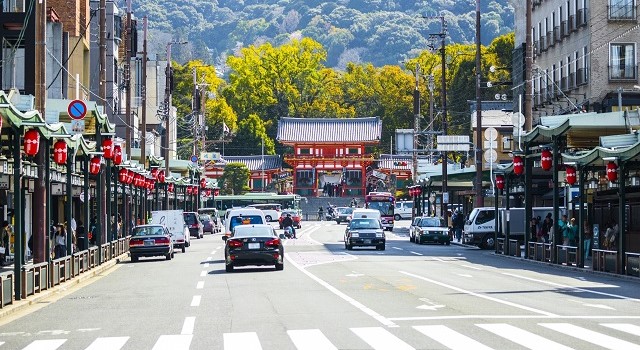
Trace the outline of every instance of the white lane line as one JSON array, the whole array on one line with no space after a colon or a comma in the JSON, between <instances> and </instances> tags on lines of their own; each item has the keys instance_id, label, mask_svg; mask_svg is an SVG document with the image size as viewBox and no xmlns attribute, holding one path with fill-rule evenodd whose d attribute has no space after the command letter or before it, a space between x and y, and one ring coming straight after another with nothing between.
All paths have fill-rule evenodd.
<instances>
[{"instance_id":1,"label":"white lane line","mask_svg":"<svg viewBox=\"0 0 640 350\"><path fill-rule=\"evenodd\" d=\"M320 330L316 329L310 329L306 330L288 330L287 332L289 336L294 344L297 350L315 350L319 349L328 350L338 350Z\"/></svg>"},{"instance_id":2,"label":"white lane line","mask_svg":"<svg viewBox=\"0 0 640 350\"><path fill-rule=\"evenodd\" d=\"M213 257L209 256L208 256L205 261L209 262L213 260Z\"/></svg>"},{"instance_id":3,"label":"white lane line","mask_svg":"<svg viewBox=\"0 0 640 350\"><path fill-rule=\"evenodd\" d=\"M335 287L326 282L313 274L306 269L302 267L291 258L288 253L285 253L285 256L288 262L310 278L318 283L336 295L352 305L366 314L372 317L383 324L389 327L398 327L398 325L391 321L387 318L379 314L373 310L367 307L351 297L342 292Z\"/></svg>"},{"instance_id":4,"label":"white lane line","mask_svg":"<svg viewBox=\"0 0 640 350\"><path fill-rule=\"evenodd\" d=\"M463 293L499 303L517 308L535 313L544 315L549 316L558 316L552 313L540 310L530 307L503 300L486 295L470 291L444 283L437 281L421 276L407 272L403 271L399 271L400 273L431 283L450 289Z\"/></svg>"},{"instance_id":5,"label":"white lane line","mask_svg":"<svg viewBox=\"0 0 640 350\"><path fill-rule=\"evenodd\" d=\"M352 333L353 332L364 341L370 345L374 350L385 350L389 349L398 350L415 350L415 348L406 343L382 327L366 327L362 328L351 328Z\"/></svg>"},{"instance_id":6,"label":"white lane line","mask_svg":"<svg viewBox=\"0 0 640 350\"><path fill-rule=\"evenodd\" d=\"M546 284L565 289L571 289L584 292L591 293L604 296L613 297L615 298L640 302L640 299L633 298L614 294L596 291L562 284L543 280L521 276L515 274L509 273L501 273L504 275L539 283Z\"/></svg>"},{"instance_id":7,"label":"white lane line","mask_svg":"<svg viewBox=\"0 0 640 350\"><path fill-rule=\"evenodd\" d=\"M183 335L192 335L193 333L194 328L195 324L195 317L186 317L180 334Z\"/></svg>"},{"instance_id":8,"label":"white lane line","mask_svg":"<svg viewBox=\"0 0 640 350\"><path fill-rule=\"evenodd\" d=\"M618 339L614 337L593 331L567 323L539 323L539 325L552 330L563 334L566 336L570 336L578 339L587 342L609 349L640 350L640 345L633 344L633 343Z\"/></svg>"},{"instance_id":9,"label":"white lane line","mask_svg":"<svg viewBox=\"0 0 640 350\"><path fill-rule=\"evenodd\" d=\"M99 337L92 342L89 347L84 350L118 350L122 348L127 341L128 341L129 337Z\"/></svg>"},{"instance_id":10,"label":"white lane line","mask_svg":"<svg viewBox=\"0 0 640 350\"><path fill-rule=\"evenodd\" d=\"M533 350L545 350L549 349L560 350L573 350L573 348L568 347L538 335L502 322L501 324L477 324L475 325L495 334L496 335L509 340L526 348Z\"/></svg>"},{"instance_id":11,"label":"white lane line","mask_svg":"<svg viewBox=\"0 0 640 350\"><path fill-rule=\"evenodd\" d=\"M224 350L262 350L257 334L254 332L245 332L241 333L224 333L223 336L224 346Z\"/></svg>"},{"instance_id":12,"label":"white lane line","mask_svg":"<svg viewBox=\"0 0 640 350\"><path fill-rule=\"evenodd\" d=\"M427 325L423 326L413 326L413 328L430 338L442 344L452 350L465 350L469 349L480 350L492 350L492 349L475 340L453 330L443 325Z\"/></svg>"},{"instance_id":13,"label":"white lane line","mask_svg":"<svg viewBox=\"0 0 640 350\"><path fill-rule=\"evenodd\" d=\"M62 344L66 342L67 339L51 339L47 340L38 340L34 341L22 350L54 350L61 346Z\"/></svg>"},{"instance_id":14,"label":"white lane line","mask_svg":"<svg viewBox=\"0 0 640 350\"><path fill-rule=\"evenodd\" d=\"M640 326L635 325L631 324L615 323L601 323L600 325L616 330L631 334L636 336L640 336Z\"/></svg>"},{"instance_id":15,"label":"white lane line","mask_svg":"<svg viewBox=\"0 0 640 350\"><path fill-rule=\"evenodd\" d=\"M199 281L197 284L196 289L203 289L204 285L205 282L203 281Z\"/></svg>"},{"instance_id":16,"label":"white lane line","mask_svg":"<svg viewBox=\"0 0 640 350\"><path fill-rule=\"evenodd\" d=\"M605 319L612 320L640 320L640 316L617 316L611 315L607 316L597 315L588 315L560 316L559 315L553 316L530 315L455 315L451 316L430 316L408 317L392 317L387 319L394 321L422 321L445 320L477 319L540 319L552 320L555 319L581 319L601 321Z\"/></svg>"},{"instance_id":17,"label":"white lane line","mask_svg":"<svg viewBox=\"0 0 640 350\"><path fill-rule=\"evenodd\" d=\"M194 295L191 302L190 306L195 307L199 306L201 301L201 296L199 295Z\"/></svg>"},{"instance_id":18,"label":"white lane line","mask_svg":"<svg viewBox=\"0 0 640 350\"><path fill-rule=\"evenodd\" d=\"M211 265L209 263L205 263L203 266L205 268L207 268Z\"/></svg>"},{"instance_id":19,"label":"white lane line","mask_svg":"<svg viewBox=\"0 0 640 350\"><path fill-rule=\"evenodd\" d=\"M212 255L216 253L217 250L213 250L210 254Z\"/></svg>"},{"instance_id":20,"label":"white lane line","mask_svg":"<svg viewBox=\"0 0 640 350\"><path fill-rule=\"evenodd\" d=\"M422 256L423 254L417 252L411 251L410 252L410 253L415 255Z\"/></svg>"},{"instance_id":21,"label":"white lane line","mask_svg":"<svg viewBox=\"0 0 640 350\"><path fill-rule=\"evenodd\" d=\"M319 226L315 226L315 227L308 229L307 228L304 232L300 233L297 234L297 237L300 238L302 233L306 236L305 239L313 244L323 245L324 244L316 240L311 237L311 233L315 232L316 231L321 228Z\"/></svg>"},{"instance_id":22,"label":"white lane line","mask_svg":"<svg viewBox=\"0 0 640 350\"><path fill-rule=\"evenodd\" d=\"M200 277L205 277L207 275L207 271L206 270L203 270L202 272L201 270Z\"/></svg>"},{"instance_id":23,"label":"white lane line","mask_svg":"<svg viewBox=\"0 0 640 350\"><path fill-rule=\"evenodd\" d=\"M456 274L459 276L463 277L472 278L472 275L466 274Z\"/></svg>"},{"instance_id":24,"label":"white lane line","mask_svg":"<svg viewBox=\"0 0 640 350\"><path fill-rule=\"evenodd\" d=\"M216 248L218 250L222 248L222 246L220 246Z\"/></svg>"},{"instance_id":25,"label":"white lane line","mask_svg":"<svg viewBox=\"0 0 640 350\"><path fill-rule=\"evenodd\" d=\"M483 269L475 266L474 266L466 264L462 264L459 266L472 269L477 270L481 270Z\"/></svg>"},{"instance_id":26,"label":"white lane line","mask_svg":"<svg viewBox=\"0 0 640 350\"><path fill-rule=\"evenodd\" d=\"M391 247L394 249L399 250L403 250L403 248L397 247Z\"/></svg>"},{"instance_id":27,"label":"white lane line","mask_svg":"<svg viewBox=\"0 0 640 350\"><path fill-rule=\"evenodd\" d=\"M437 257L432 257L432 260L437 261L444 262L446 261L442 259Z\"/></svg>"},{"instance_id":28,"label":"white lane line","mask_svg":"<svg viewBox=\"0 0 640 350\"><path fill-rule=\"evenodd\" d=\"M151 350L188 350L192 339L193 335L161 335L158 339L154 346Z\"/></svg>"}]
</instances>

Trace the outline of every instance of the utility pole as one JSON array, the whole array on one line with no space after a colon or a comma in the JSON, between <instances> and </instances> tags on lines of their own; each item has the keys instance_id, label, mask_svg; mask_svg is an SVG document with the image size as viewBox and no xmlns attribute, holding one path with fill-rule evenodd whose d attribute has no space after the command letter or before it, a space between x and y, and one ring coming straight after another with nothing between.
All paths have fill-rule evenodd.
<instances>
[{"instance_id":1,"label":"utility pole","mask_svg":"<svg viewBox=\"0 0 640 350\"><path fill-rule=\"evenodd\" d=\"M107 114L106 89L106 55L107 51L106 30L106 0L100 0L99 37L99 102L103 107L103 111ZM104 171L101 171L98 176L98 196L99 200L98 211L96 214L98 218L97 222L100 227L96 236L97 245L99 246L104 243L107 236L108 224L111 218L106 215L107 211L107 196L105 195L106 181L106 175ZM98 251L98 258L101 264L102 254L100 248ZM98 145L102 143L102 136L97 137Z\"/></svg>"},{"instance_id":2,"label":"utility pole","mask_svg":"<svg viewBox=\"0 0 640 350\"><path fill-rule=\"evenodd\" d=\"M430 130L429 137L429 160L432 164L433 160L434 138L434 97L435 83L433 75L428 75L428 86L430 93L430 117L429 132Z\"/></svg>"},{"instance_id":3,"label":"utility pole","mask_svg":"<svg viewBox=\"0 0 640 350\"><path fill-rule=\"evenodd\" d=\"M419 145L418 138L419 140L420 126L420 101L419 82L420 68L419 64L416 64L415 79L415 87L413 95L414 126L413 145L412 159L413 165L413 174L412 178L414 186L418 180L418 161L417 152Z\"/></svg>"},{"instance_id":4,"label":"utility pole","mask_svg":"<svg viewBox=\"0 0 640 350\"><path fill-rule=\"evenodd\" d=\"M525 124L525 131L531 131L533 122L532 109L532 69L533 63L532 40L531 27L532 29L532 0L526 0L526 22L525 64L525 70L524 74L525 86L525 106L524 110Z\"/></svg>"},{"instance_id":5,"label":"utility pole","mask_svg":"<svg viewBox=\"0 0 640 350\"><path fill-rule=\"evenodd\" d=\"M141 67L142 71L141 78L141 103L142 107L141 118L141 124L140 128L141 132L140 142L141 154L143 161L143 165L146 169L146 125L147 105L146 101L147 71L147 30L148 20L146 16L143 19L143 42L142 63ZM167 172L166 176L170 176L167 168Z\"/></svg>"},{"instance_id":6,"label":"utility pole","mask_svg":"<svg viewBox=\"0 0 640 350\"><path fill-rule=\"evenodd\" d=\"M171 76L172 72L171 63L171 51L172 41L167 46L167 63L165 73L165 100L164 105L166 109L165 114L165 148L164 152L165 160L165 168L167 172L169 171L170 141L170 126L171 104ZM169 208L169 200L168 196L165 196L165 207Z\"/></svg>"},{"instance_id":7,"label":"utility pole","mask_svg":"<svg viewBox=\"0 0 640 350\"><path fill-rule=\"evenodd\" d=\"M197 78L197 68L193 66L193 72L192 70L193 78L193 87L192 110L194 120L193 131L194 129L193 141L194 139L193 148L193 155L198 155L199 147L199 140L200 142L199 135L200 120L199 109L199 98Z\"/></svg>"},{"instance_id":8,"label":"utility pole","mask_svg":"<svg viewBox=\"0 0 640 350\"><path fill-rule=\"evenodd\" d=\"M476 148L475 152L476 174L475 184L474 184L476 199L476 207L480 207L484 206L484 197L482 191L482 177L483 173L482 158L482 116L481 81L481 32L480 27L481 23L480 0L476 0L476 33L475 37L476 41L476 55L475 59L476 67Z\"/></svg>"},{"instance_id":9,"label":"utility pole","mask_svg":"<svg viewBox=\"0 0 640 350\"><path fill-rule=\"evenodd\" d=\"M125 91L126 117L125 140L126 153L128 157L131 155L131 142L132 144L131 129L133 125L131 115L131 86L130 82L131 78L131 69L132 47L132 29L131 0L127 0L126 38L126 47L124 81L125 79Z\"/></svg>"}]
</instances>

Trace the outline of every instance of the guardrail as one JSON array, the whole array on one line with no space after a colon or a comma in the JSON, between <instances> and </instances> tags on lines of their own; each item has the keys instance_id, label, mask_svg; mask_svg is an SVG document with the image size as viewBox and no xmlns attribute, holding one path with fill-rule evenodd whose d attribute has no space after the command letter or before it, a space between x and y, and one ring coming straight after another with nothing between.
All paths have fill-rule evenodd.
<instances>
[{"instance_id":1,"label":"guardrail","mask_svg":"<svg viewBox=\"0 0 640 350\"><path fill-rule=\"evenodd\" d=\"M558 264L564 264L568 266L577 266L577 261L578 247L567 245L558 245L556 248L556 253Z\"/></svg>"},{"instance_id":2,"label":"guardrail","mask_svg":"<svg viewBox=\"0 0 640 350\"><path fill-rule=\"evenodd\" d=\"M618 253L617 251L598 249L592 249L593 256L592 260L593 262L593 270L598 271L618 273L619 269L618 264Z\"/></svg>"},{"instance_id":3,"label":"guardrail","mask_svg":"<svg viewBox=\"0 0 640 350\"><path fill-rule=\"evenodd\" d=\"M509 242L509 256L512 256L521 257L521 248L519 243L518 240L514 239L510 239Z\"/></svg>"},{"instance_id":4,"label":"guardrail","mask_svg":"<svg viewBox=\"0 0 640 350\"><path fill-rule=\"evenodd\" d=\"M128 252L129 248L129 236L99 246L101 247L96 246L51 261L34 264L28 264L22 267L21 274L22 280L20 297L25 298L77 277L106 262ZM0 275L0 309L13 303L14 299L14 272L10 271ZM98 250L102 249L102 261L98 261Z\"/></svg>"},{"instance_id":5,"label":"guardrail","mask_svg":"<svg viewBox=\"0 0 640 350\"><path fill-rule=\"evenodd\" d=\"M528 258L536 261L551 262L552 258L551 259L552 243L536 242L529 242L527 247L528 251Z\"/></svg>"},{"instance_id":6,"label":"guardrail","mask_svg":"<svg viewBox=\"0 0 640 350\"><path fill-rule=\"evenodd\" d=\"M640 277L640 253L634 253L626 252L625 255L625 264L626 274L629 275L633 276Z\"/></svg>"}]
</instances>

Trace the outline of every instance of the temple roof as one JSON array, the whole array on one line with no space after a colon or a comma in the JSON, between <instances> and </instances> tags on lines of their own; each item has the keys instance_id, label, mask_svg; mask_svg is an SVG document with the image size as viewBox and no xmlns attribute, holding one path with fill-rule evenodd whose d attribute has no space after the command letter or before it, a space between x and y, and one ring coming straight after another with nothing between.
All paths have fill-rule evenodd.
<instances>
[{"instance_id":1,"label":"temple roof","mask_svg":"<svg viewBox=\"0 0 640 350\"><path fill-rule=\"evenodd\" d=\"M380 143L382 128L382 123L379 117L369 117L367 118L281 118L278 125L277 140L282 143Z\"/></svg>"}]
</instances>

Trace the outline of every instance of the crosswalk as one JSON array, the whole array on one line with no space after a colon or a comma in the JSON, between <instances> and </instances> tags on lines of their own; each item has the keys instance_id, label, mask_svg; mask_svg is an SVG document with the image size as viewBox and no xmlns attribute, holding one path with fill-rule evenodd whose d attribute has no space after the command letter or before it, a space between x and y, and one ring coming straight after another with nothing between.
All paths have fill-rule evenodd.
<instances>
[{"instance_id":1,"label":"crosswalk","mask_svg":"<svg viewBox=\"0 0 640 350\"><path fill-rule=\"evenodd\" d=\"M471 325L418 325L394 328L380 327L357 327L348 329L348 333L354 335L352 339L336 336L335 332L329 331L330 335L335 336L333 340L319 329L303 329L287 330L285 335L275 332L264 333L250 332L222 333L223 350L263 350L263 344L281 343L286 348L301 350L335 350L354 346L360 349L369 348L375 350L410 350L428 348L459 350L488 350L520 347L525 349L540 350L565 350L589 348L598 349L613 349L640 350L640 325L626 323L591 323L587 326L560 322L542 322L526 325L526 329L506 323L479 323ZM76 339L72 346L64 338L32 340L29 344L19 344L22 339L14 338L0 339L0 349L44 350L73 349L100 350L112 350L131 349L126 346L131 337L99 337L80 347ZM156 350L183 350L190 349L194 335L190 334L162 335L147 349ZM218 336L209 333L205 336L209 339Z\"/></svg>"}]
</instances>

